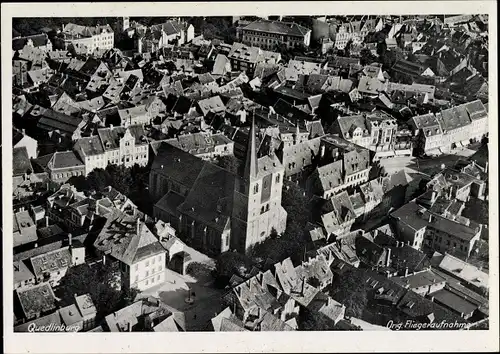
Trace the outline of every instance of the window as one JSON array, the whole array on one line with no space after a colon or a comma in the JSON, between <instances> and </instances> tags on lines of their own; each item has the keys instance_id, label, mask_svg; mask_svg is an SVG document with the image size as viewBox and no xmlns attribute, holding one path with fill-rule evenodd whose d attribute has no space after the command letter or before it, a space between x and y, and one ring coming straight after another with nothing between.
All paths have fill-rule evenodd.
<instances>
[{"instance_id":1,"label":"window","mask_svg":"<svg viewBox=\"0 0 500 354\"><path fill-rule=\"evenodd\" d=\"M149 271L146 271L146 275L144 276L148 277L149 275Z\"/></svg>"},{"instance_id":2,"label":"window","mask_svg":"<svg viewBox=\"0 0 500 354\"><path fill-rule=\"evenodd\" d=\"M149 261L146 261L145 264L146 267L150 266L149 265Z\"/></svg>"},{"instance_id":3,"label":"window","mask_svg":"<svg viewBox=\"0 0 500 354\"><path fill-rule=\"evenodd\" d=\"M157 276L157 281L160 281L160 275Z\"/></svg>"},{"instance_id":4,"label":"window","mask_svg":"<svg viewBox=\"0 0 500 354\"><path fill-rule=\"evenodd\" d=\"M147 279L145 282L146 287L148 285L149 281Z\"/></svg>"},{"instance_id":5,"label":"window","mask_svg":"<svg viewBox=\"0 0 500 354\"><path fill-rule=\"evenodd\" d=\"M161 265L158 267L158 271L162 271L162 267Z\"/></svg>"},{"instance_id":6,"label":"window","mask_svg":"<svg viewBox=\"0 0 500 354\"><path fill-rule=\"evenodd\" d=\"M257 184L255 184L254 189L254 194L258 193L259 189L259 185Z\"/></svg>"},{"instance_id":7,"label":"window","mask_svg":"<svg viewBox=\"0 0 500 354\"><path fill-rule=\"evenodd\" d=\"M152 264L155 264L155 260L157 259L153 258L152 260Z\"/></svg>"},{"instance_id":8,"label":"window","mask_svg":"<svg viewBox=\"0 0 500 354\"><path fill-rule=\"evenodd\" d=\"M154 283L155 279L154 276L151 280L151 283Z\"/></svg>"},{"instance_id":9,"label":"window","mask_svg":"<svg viewBox=\"0 0 500 354\"><path fill-rule=\"evenodd\" d=\"M279 183L280 181L280 175L279 173L276 177L276 183Z\"/></svg>"}]
</instances>

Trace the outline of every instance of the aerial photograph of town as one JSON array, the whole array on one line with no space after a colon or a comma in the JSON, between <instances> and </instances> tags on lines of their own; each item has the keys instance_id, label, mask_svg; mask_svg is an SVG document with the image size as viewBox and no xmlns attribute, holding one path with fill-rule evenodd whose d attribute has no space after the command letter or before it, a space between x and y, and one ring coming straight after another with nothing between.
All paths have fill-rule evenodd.
<instances>
[{"instance_id":1,"label":"aerial photograph of town","mask_svg":"<svg viewBox=\"0 0 500 354\"><path fill-rule=\"evenodd\" d=\"M372 15L177 17L13 17L12 22L12 130L13 310L14 332L149 332L489 330L489 268L488 15L459 13L454 15Z\"/></svg>"}]
</instances>

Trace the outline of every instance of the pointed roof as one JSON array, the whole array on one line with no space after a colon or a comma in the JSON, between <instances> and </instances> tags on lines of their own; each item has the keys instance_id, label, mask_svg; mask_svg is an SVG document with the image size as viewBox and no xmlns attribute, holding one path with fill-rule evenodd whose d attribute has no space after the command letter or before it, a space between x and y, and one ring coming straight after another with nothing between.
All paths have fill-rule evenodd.
<instances>
[{"instance_id":1,"label":"pointed roof","mask_svg":"<svg viewBox=\"0 0 500 354\"><path fill-rule=\"evenodd\" d=\"M248 140L247 148L245 165L244 174L244 178L251 179L256 178L258 170L256 147L255 136L256 132L255 131L255 119L253 113L252 118L252 122Z\"/></svg>"}]
</instances>

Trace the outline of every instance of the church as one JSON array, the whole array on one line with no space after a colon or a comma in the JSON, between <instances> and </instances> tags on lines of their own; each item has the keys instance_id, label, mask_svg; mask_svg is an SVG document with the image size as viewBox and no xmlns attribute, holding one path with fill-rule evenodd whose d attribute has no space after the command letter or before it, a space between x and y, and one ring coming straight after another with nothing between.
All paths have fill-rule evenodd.
<instances>
[{"instance_id":1,"label":"church","mask_svg":"<svg viewBox=\"0 0 500 354\"><path fill-rule=\"evenodd\" d=\"M265 240L274 232L279 234L285 231L287 214L281 204L284 173L284 167L275 155L257 157L256 135L254 119L252 121L246 151L245 167L240 176L218 166L181 150L167 143L161 145L152 165L149 182L149 190L154 203L154 217L169 223L176 229L180 237L189 245L208 255L216 255L226 251L235 250L241 253L248 253L253 246Z\"/></svg>"}]
</instances>

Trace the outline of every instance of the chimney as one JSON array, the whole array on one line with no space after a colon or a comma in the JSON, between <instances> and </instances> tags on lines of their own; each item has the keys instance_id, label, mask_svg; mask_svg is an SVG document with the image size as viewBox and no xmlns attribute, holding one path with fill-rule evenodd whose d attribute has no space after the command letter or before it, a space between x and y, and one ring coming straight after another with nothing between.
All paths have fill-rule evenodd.
<instances>
[{"instance_id":1,"label":"chimney","mask_svg":"<svg viewBox=\"0 0 500 354\"><path fill-rule=\"evenodd\" d=\"M431 214L429 214L429 218L428 219L429 223L435 222L434 221L434 216Z\"/></svg>"},{"instance_id":2,"label":"chimney","mask_svg":"<svg viewBox=\"0 0 500 354\"><path fill-rule=\"evenodd\" d=\"M140 231L141 222L140 218L137 218L136 223L136 234L139 235Z\"/></svg>"},{"instance_id":3,"label":"chimney","mask_svg":"<svg viewBox=\"0 0 500 354\"><path fill-rule=\"evenodd\" d=\"M106 265L106 255L105 254L103 255L102 264L105 265Z\"/></svg>"},{"instance_id":4,"label":"chimney","mask_svg":"<svg viewBox=\"0 0 500 354\"><path fill-rule=\"evenodd\" d=\"M488 162L485 162L484 173L487 174L488 172Z\"/></svg>"},{"instance_id":5,"label":"chimney","mask_svg":"<svg viewBox=\"0 0 500 354\"><path fill-rule=\"evenodd\" d=\"M432 189L431 200L431 204L434 204L437 199L437 191L433 190Z\"/></svg>"},{"instance_id":6,"label":"chimney","mask_svg":"<svg viewBox=\"0 0 500 354\"><path fill-rule=\"evenodd\" d=\"M388 247L386 250L386 266L389 267L391 263L391 250L392 252L391 248Z\"/></svg>"},{"instance_id":7,"label":"chimney","mask_svg":"<svg viewBox=\"0 0 500 354\"><path fill-rule=\"evenodd\" d=\"M70 248L72 245L72 234L70 233L68 233L68 241Z\"/></svg>"},{"instance_id":8,"label":"chimney","mask_svg":"<svg viewBox=\"0 0 500 354\"><path fill-rule=\"evenodd\" d=\"M405 277L409 276L408 275L409 270L407 266L405 269Z\"/></svg>"},{"instance_id":9,"label":"chimney","mask_svg":"<svg viewBox=\"0 0 500 354\"><path fill-rule=\"evenodd\" d=\"M302 279L301 290L301 296L304 296L305 282L305 278Z\"/></svg>"},{"instance_id":10,"label":"chimney","mask_svg":"<svg viewBox=\"0 0 500 354\"><path fill-rule=\"evenodd\" d=\"M49 217L47 216L45 216L45 222L47 228L49 225Z\"/></svg>"}]
</instances>

